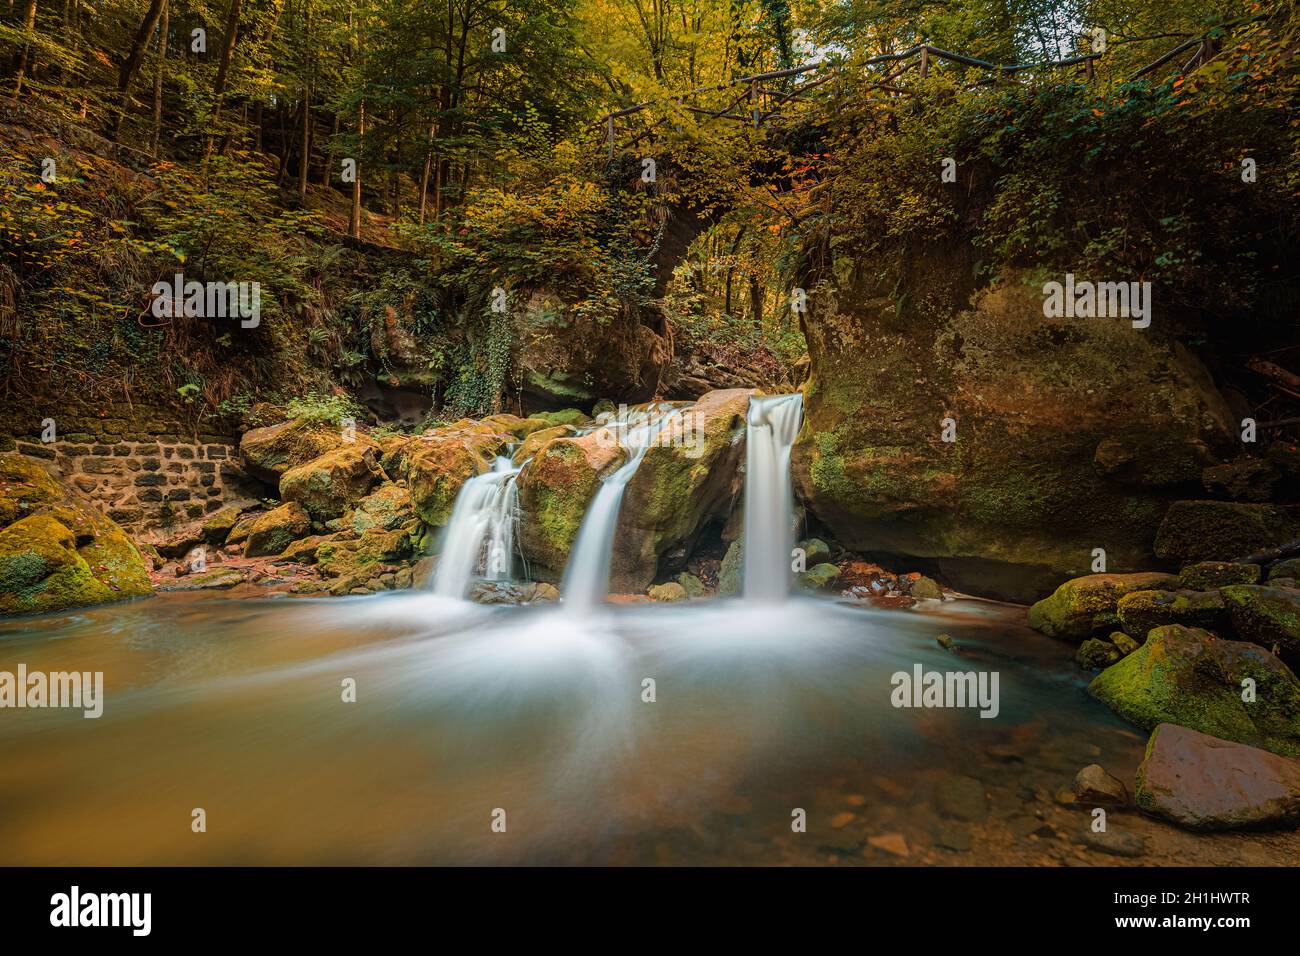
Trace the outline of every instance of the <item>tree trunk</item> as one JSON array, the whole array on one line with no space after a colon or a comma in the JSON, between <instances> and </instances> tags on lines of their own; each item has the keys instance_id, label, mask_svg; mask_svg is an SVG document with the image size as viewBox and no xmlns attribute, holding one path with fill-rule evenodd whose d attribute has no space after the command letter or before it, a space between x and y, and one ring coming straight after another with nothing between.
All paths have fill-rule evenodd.
<instances>
[{"instance_id":1,"label":"tree trunk","mask_svg":"<svg viewBox=\"0 0 1300 956\"><path fill-rule=\"evenodd\" d=\"M311 150L311 63L310 52L307 53L307 61L304 65L303 84L304 84L303 99L304 104L301 134L301 149L298 190L300 200L305 202L307 190ZM304 5L304 46L307 51L311 51L311 5L309 0Z\"/></svg>"},{"instance_id":2,"label":"tree trunk","mask_svg":"<svg viewBox=\"0 0 1300 956\"><path fill-rule=\"evenodd\" d=\"M29 55L30 47L25 44L22 49L16 73L14 96L15 101L21 94L24 79L29 66ZM23 29L27 32L34 32L37 9L37 0L29 0L23 17Z\"/></svg>"},{"instance_id":3,"label":"tree trunk","mask_svg":"<svg viewBox=\"0 0 1300 956\"><path fill-rule=\"evenodd\" d=\"M302 111L302 118L300 138L300 164L298 180L298 193L301 200L306 200L311 145L310 140L311 108L310 103L310 90L305 90Z\"/></svg>"},{"instance_id":4,"label":"tree trunk","mask_svg":"<svg viewBox=\"0 0 1300 956\"><path fill-rule=\"evenodd\" d=\"M435 123L430 123L428 135L428 139L421 177L419 195L418 220L421 225L425 224L426 220L428 189L433 158L433 147L435 139Z\"/></svg>"},{"instance_id":5,"label":"tree trunk","mask_svg":"<svg viewBox=\"0 0 1300 956\"><path fill-rule=\"evenodd\" d=\"M142 22L132 38L130 50L119 71L118 84L118 105L111 115L105 134L109 140L116 140L122 118L130 100L130 88L142 63L148 42L157 27L166 4L166 0L152 0Z\"/></svg>"},{"instance_id":6,"label":"tree trunk","mask_svg":"<svg viewBox=\"0 0 1300 956\"><path fill-rule=\"evenodd\" d=\"M213 89L214 102L207 145L205 152L205 161L211 154L214 141L212 137L215 133L223 103L225 91L228 79L229 69L236 43L242 4L242 0L232 0L227 20L221 55Z\"/></svg>"},{"instance_id":7,"label":"tree trunk","mask_svg":"<svg viewBox=\"0 0 1300 956\"><path fill-rule=\"evenodd\" d=\"M359 154L356 160L355 178L353 184L351 209L349 225L349 234L355 239L360 239L361 217L362 209L361 205L362 187L362 166ZM359 102L358 119L358 154L362 151L365 132L365 105L364 100Z\"/></svg>"},{"instance_id":8,"label":"tree trunk","mask_svg":"<svg viewBox=\"0 0 1300 956\"><path fill-rule=\"evenodd\" d=\"M162 98L164 73L168 42L170 9L168 0L163 0L157 48L157 61L154 82L154 96L153 107L154 129L151 142L151 153L156 155L158 151L162 122Z\"/></svg>"}]
</instances>

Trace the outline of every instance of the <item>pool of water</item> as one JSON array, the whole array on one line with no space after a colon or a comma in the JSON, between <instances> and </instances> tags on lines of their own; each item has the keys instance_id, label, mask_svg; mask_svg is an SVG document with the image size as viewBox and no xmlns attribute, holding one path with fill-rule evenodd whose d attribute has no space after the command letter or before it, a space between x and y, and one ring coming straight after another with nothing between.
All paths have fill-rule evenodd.
<instances>
[{"instance_id":1,"label":"pool of water","mask_svg":"<svg viewBox=\"0 0 1300 956\"><path fill-rule=\"evenodd\" d=\"M1130 781L1145 739L1088 696L1069 648L1026 629L1021 609L963 599L926 611L879 611L829 599L803 598L755 609L736 599L673 605L608 606L584 618L554 607L490 608L409 591L348 599L242 599L173 594L134 603L0 623L0 669L103 671L106 704L99 720L66 710L0 710L0 864L299 864L1000 862L1005 827L1043 848L1052 841L1031 823L1062 813L1052 796L1081 766L1099 760ZM998 672L999 715L987 720L974 709L893 707L893 674L922 669ZM871 843L883 833L904 839L907 856ZM206 833L190 828L195 807L206 812ZM972 779L985 793L987 812L968 795ZM957 654L935 643L942 632L957 641ZM355 681L355 703L343 700L345 680ZM802 811L806 833L791 827Z\"/></svg>"}]
</instances>

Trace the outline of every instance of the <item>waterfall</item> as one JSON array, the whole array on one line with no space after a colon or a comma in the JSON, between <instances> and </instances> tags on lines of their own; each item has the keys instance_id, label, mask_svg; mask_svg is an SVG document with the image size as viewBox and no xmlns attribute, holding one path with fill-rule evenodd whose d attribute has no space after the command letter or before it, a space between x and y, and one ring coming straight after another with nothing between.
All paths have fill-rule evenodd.
<instances>
[{"instance_id":1,"label":"waterfall","mask_svg":"<svg viewBox=\"0 0 1300 956\"><path fill-rule=\"evenodd\" d=\"M590 611L602 602L607 592L614 539L624 490L663 426L667 410L652 409L646 413L634 413L638 417L630 424L623 422L607 426L606 431L628 451L628 458L620 468L603 481L584 518L564 576L561 594L566 607L578 613Z\"/></svg>"},{"instance_id":2,"label":"waterfall","mask_svg":"<svg viewBox=\"0 0 1300 956\"><path fill-rule=\"evenodd\" d=\"M780 603L789 592L791 552L793 545L792 513L793 509L790 469L790 454L802 417L802 394L750 399L747 420L745 495L744 499L743 594L751 601Z\"/></svg>"},{"instance_id":3,"label":"waterfall","mask_svg":"<svg viewBox=\"0 0 1300 956\"><path fill-rule=\"evenodd\" d=\"M468 479L458 495L447 529L433 580L433 593L445 597L464 598L473 579L481 570L486 577L497 579L510 577L517 494L516 481L522 466L514 466L509 458L498 457L491 471Z\"/></svg>"}]
</instances>

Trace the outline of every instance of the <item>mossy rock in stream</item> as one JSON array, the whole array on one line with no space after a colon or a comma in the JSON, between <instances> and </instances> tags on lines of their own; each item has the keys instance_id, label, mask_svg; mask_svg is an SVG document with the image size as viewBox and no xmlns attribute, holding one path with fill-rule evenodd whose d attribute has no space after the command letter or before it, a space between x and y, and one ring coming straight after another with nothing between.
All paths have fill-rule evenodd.
<instances>
[{"instance_id":1,"label":"mossy rock in stream","mask_svg":"<svg viewBox=\"0 0 1300 956\"><path fill-rule=\"evenodd\" d=\"M798 586L808 591L823 591L833 589L840 575L839 569L834 564L824 563L796 575L795 580Z\"/></svg>"},{"instance_id":2,"label":"mossy rock in stream","mask_svg":"<svg viewBox=\"0 0 1300 956\"><path fill-rule=\"evenodd\" d=\"M712 521L724 521L741 495L743 478L740 467L744 457L745 421L753 389L732 389L707 392L694 403L671 413L628 484L620 513L611 568L611 584L615 591L638 592L658 576L677 571L703 530Z\"/></svg>"},{"instance_id":3,"label":"mossy rock in stream","mask_svg":"<svg viewBox=\"0 0 1300 956\"><path fill-rule=\"evenodd\" d=\"M731 542L721 563L717 589L717 594L721 596L739 594L743 587L743 539L739 538Z\"/></svg>"},{"instance_id":4,"label":"mossy rock in stream","mask_svg":"<svg viewBox=\"0 0 1300 956\"><path fill-rule=\"evenodd\" d=\"M480 425L470 422L440 428L418 438L405 446L406 465L405 475L414 509L421 520L433 527L445 526L450 519L456 499L465 482L470 478L490 470L495 459L505 447L506 438L490 425Z\"/></svg>"},{"instance_id":5,"label":"mossy rock in stream","mask_svg":"<svg viewBox=\"0 0 1300 956\"><path fill-rule=\"evenodd\" d=\"M1207 591L1234 584L1255 584L1260 580L1261 570L1260 565L1211 561L1196 563L1183 567L1179 575L1179 590Z\"/></svg>"},{"instance_id":6,"label":"mossy rock in stream","mask_svg":"<svg viewBox=\"0 0 1300 956\"><path fill-rule=\"evenodd\" d=\"M341 430L295 420L248 431L240 439L240 462L243 469L255 478L278 486L281 477L286 471L311 461L332 450L344 446L345 440ZM365 436L357 436L360 441Z\"/></svg>"},{"instance_id":7,"label":"mossy rock in stream","mask_svg":"<svg viewBox=\"0 0 1300 956\"><path fill-rule=\"evenodd\" d=\"M307 535L311 527L310 515L298 502L288 502L256 518L250 526L244 553L249 557L280 555L292 541Z\"/></svg>"},{"instance_id":8,"label":"mossy rock in stream","mask_svg":"<svg viewBox=\"0 0 1300 956\"><path fill-rule=\"evenodd\" d=\"M77 552L73 532L53 518L42 514L18 520L0 532L0 614L18 614L53 611L114 600L113 593L92 575L85 559Z\"/></svg>"},{"instance_id":9,"label":"mossy rock in stream","mask_svg":"<svg viewBox=\"0 0 1300 956\"><path fill-rule=\"evenodd\" d=\"M385 482L367 496L356 502L356 506L347 516L347 526L358 534L374 529L391 530L408 524L414 516L413 503L408 489L391 482Z\"/></svg>"},{"instance_id":10,"label":"mossy rock in stream","mask_svg":"<svg viewBox=\"0 0 1300 956\"><path fill-rule=\"evenodd\" d=\"M1079 642L1094 633L1113 630L1120 624L1117 609L1118 601L1129 592L1176 587L1177 579L1174 575L1157 572L1143 572L1132 574L1094 574L1073 579L1060 585L1052 595L1037 602L1028 609L1028 622L1030 626L1052 637Z\"/></svg>"},{"instance_id":11,"label":"mossy rock in stream","mask_svg":"<svg viewBox=\"0 0 1300 956\"><path fill-rule=\"evenodd\" d=\"M541 447L531 462L521 473L517 482L520 508L523 514L519 539L521 551L541 579L559 580L566 567L587 510L598 491L601 481L624 462L626 455L608 433L594 432L583 436L554 438Z\"/></svg>"},{"instance_id":12,"label":"mossy rock in stream","mask_svg":"<svg viewBox=\"0 0 1300 956\"><path fill-rule=\"evenodd\" d=\"M1265 647L1278 649L1279 655L1293 667L1300 667L1300 592L1285 588L1255 585L1233 585L1220 590L1233 626L1240 637Z\"/></svg>"},{"instance_id":13,"label":"mossy rock in stream","mask_svg":"<svg viewBox=\"0 0 1300 956\"><path fill-rule=\"evenodd\" d=\"M553 439L570 436L576 434L576 430L570 425L557 425L544 427L529 434L523 441L512 457L513 464L521 465L533 458L542 447Z\"/></svg>"},{"instance_id":14,"label":"mossy rock in stream","mask_svg":"<svg viewBox=\"0 0 1300 956\"><path fill-rule=\"evenodd\" d=\"M1282 661L1260 646L1245 642L1217 639L1207 632L1174 624L1153 629L1142 646L1098 675L1089 686L1089 692L1127 719L1149 731L1161 723L1174 723L1225 739L1256 746L1289 756L1300 756L1300 682ZM1242 694L1245 686L1253 687L1253 695Z\"/></svg>"}]
</instances>

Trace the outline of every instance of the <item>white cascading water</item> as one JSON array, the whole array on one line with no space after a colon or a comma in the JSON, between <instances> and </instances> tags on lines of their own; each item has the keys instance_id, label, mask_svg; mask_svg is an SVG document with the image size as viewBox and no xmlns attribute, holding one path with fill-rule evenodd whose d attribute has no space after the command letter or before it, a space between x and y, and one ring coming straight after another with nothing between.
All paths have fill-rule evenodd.
<instances>
[{"instance_id":1,"label":"white cascading water","mask_svg":"<svg viewBox=\"0 0 1300 956\"><path fill-rule=\"evenodd\" d=\"M750 601L779 603L788 596L790 581L790 561L793 544L793 501L790 470L790 453L801 423L803 396L798 393L784 396L750 398L747 419L743 562L743 596Z\"/></svg>"},{"instance_id":2,"label":"white cascading water","mask_svg":"<svg viewBox=\"0 0 1300 956\"><path fill-rule=\"evenodd\" d=\"M433 592L441 597L465 598L475 576L482 572L484 577L498 579L510 577L517 496L516 481L522 466L515 466L509 458L498 457L491 471L468 479L458 495L447 529L433 580Z\"/></svg>"},{"instance_id":3,"label":"white cascading water","mask_svg":"<svg viewBox=\"0 0 1300 956\"><path fill-rule=\"evenodd\" d=\"M616 438L628 452L628 458L620 468L603 481L583 520L576 543L566 568L561 591L563 602L567 609L581 614L591 611L602 602L607 592L614 539L624 490L664 425L665 411L651 409L642 420L629 425L606 426L612 438Z\"/></svg>"}]
</instances>

